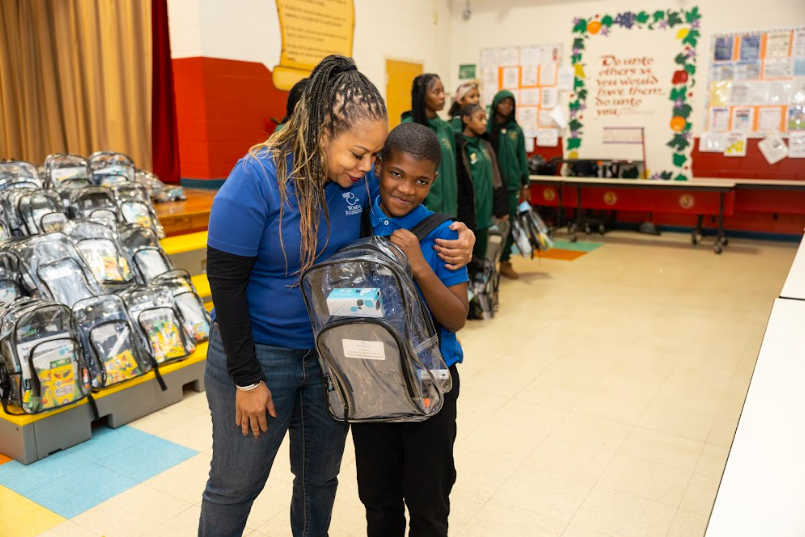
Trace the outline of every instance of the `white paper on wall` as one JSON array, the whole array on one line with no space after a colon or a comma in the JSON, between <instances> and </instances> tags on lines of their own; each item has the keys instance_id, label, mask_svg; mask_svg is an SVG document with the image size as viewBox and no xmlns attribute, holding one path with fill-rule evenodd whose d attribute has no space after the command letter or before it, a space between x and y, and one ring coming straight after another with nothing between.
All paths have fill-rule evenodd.
<instances>
[{"instance_id":1,"label":"white paper on wall","mask_svg":"<svg viewBox=\"0 0 805 537\"><path fill-rule=\"evenodd\" d=\"M505 47L500 49L499 61L499 65L504 67L513 66L517 66L520 64L520 60L519 49L516 47Z\"/></svg>"},{"instance_id":2,"label":"white paper on wall","mask_svg":"<svg viewBox=\"0 0 805 537\"><path fill-rule=\"evenodd\" d=\"M524 64L522 67L521 81L523 86L538 86L538 77L539 67L535 64Z\"/></svg>"},{"instance_id":3,"label":"white paper on wall","mask_svg":"<svg viewBox=\"0 0 805 537\"><path fill-rule=\"evenodd\" d=\"M782 119L782 108L776 107L762 107L758 109L758 132L779 132Z\"/></svg>"},{"instance_id":4,"label":"white paper on wall","mask_svg":"<svg viewBox=\"0 0 805 537\"><path fill-rule=\"evenodd\" d=\"M787 58L771 58L765 60L764 64L763 77L767 79L778 78L790 78L793 74L793 68L792 61Z\"/></svg>"},{"instance_id":5,"label":"white paper on wall","mask_svg":"<svg viewBox=\"0 0 805 537\"><path fill-rule=\"evenodd\" d=\"M554 147L558 146L559 129L554 128L549 128L547 129L538 129L537 136L537 146L542 147Z\"/></svg>"},{"instance_id":6,"label":"white paper on wall","mask_svg":"<svg viewBox=\"0 0 805 537\"><path fill-rule=\"evenodd\" d=\"M557 126L557 124L554 120L552 116L552 110L540 110L538 118L538 126L542 128L552 128Z\"/></svg>"},{"instance_id":7,"label":"white paper on wall","mask_svg":"<svg viewBox=\"0 0 805 537\"><path fill-rule=\"evenodd\" d=\"M573 89L574 77L574 69L567 67L561 67L559 70L557 80L557 86L559 90L564 90L569 91Z\"/></svg>"},{"instance_id":8,"label":"white paper on wall","mask_svg":"<svg viewBox=\"0 0 805 537\"><path fill-rule=\"evenodd\" d=\"M502 70L502 89L513 90L519 88L519 67L504 67Z\"/></svg>"},{"instance_id":9,"label":"white paper on wall","mask_svg":"<svg viewBox=\"0 0 805 537\"><path fill-rule=\"evenodd\" d=\"M730 115L729 108L723 107L716 107L710 109L710 115L708 125L709 130L715 132L726 132L729 128Z\"/></svg>"},{"instance_id":10,"label":"white paper on wall","mask_svg":"<svg viewBox=\"0 0 805 537\"><path fill-rule=\"evenodd\" d=\"M557 63L549 63L547 64L543 64L540 69L540 78L539 76L541 86L553 86L557 84Z\"/></svg>"},{"instance_id":11,"label":"white paper on wall","mask_svg":"<svg viewBox=\"0 0 805 537\"><path fill-rule=\"evenodd\" d=\"M727 144L727 133L709 132L703 132L699 139L699 152L705 152L722 153L725 151Z\"/></svg>"},{"instance_id":12,"label":"white paper on wall","mask_svg":"<svg viewBox=\"0 0 805 537\"><path fill-rule=\"evenodd\" d=\"M556 107L550 111L550 116L557 125L562 129L567 128L568 124L567 117L564 111L563 107Z\"/></svg>"},{"instance_id":13,"label":"white paper on wall","mask_svg":"<svg viewBox=\"0 0 805 537\"><path fill-rule=\"evenodd\" d=\"M558 90L554 87L545 87L541 89L541 93L540 102L542 108L551 108L555 107L558 103Z\"/></svg>"},{"instance_id":14,"label":"white paper on wall","mask_svg":"<svg viewBox=\"0 0 805 537\"><path fill-rule=\"evenodd\" d=\"M541 47L537 46L526 46L521 49L520 56L520 60L523 65L532 65L536 66L540 63L541 55Z\"/></svg>"},{"instance_id":15,"label":"white paper on wall","mask_svg":"<svg viewBox=\"0 0 805 537\"><path fill-rule=\"evenodd\" d=\"M805 158L805 132L791 132L788 139L789 143L789 158Z\"/></svg>"},{"instance_id":16,"label":"white paper on wall","mask_svg":"<svg viewBox=\"0 0 805 537\"><path fill-rule=\"evenodd\" d=\"M785 142L779 134L768 134L766 138L760 141L758 145L759 149L766 159L768 163L772 165L778 162L787 156L789 152Z\"/></svg>"},{"instance_id":17,"label":"white paper on wall","mask_svg":"<svg viewBox=\"0 0 805 537\"><path fill-rule=\"evenodd\" d=\"M767 85L768 87L768 104L775 105L787 105L790 101L792 85L790 81L769 81Z\"/></svg>"},{"instance_id":18,"label":"white paper on wall","mask_svg":"<svg viewBox=\"0 0 805 537\"><path fill-rule=\"evenodd\" d=\"M525 88L520 90L520 101L516 104L526 106L539 106L540 102L540 90L537 88Z\"/></svg>"},{"instance_id":19,"label":"white paper on wall","mask_svg":"<svg viewBox=\"0 0 805 537\"><path fill-rule=\"evenodd\" d=\"M786 58L790 47L791 37L791 31L779 31L777 32L768 32L766 38L766 48L765 57L768 61L769 58Z\"/></svg>"},{"instance_id":20,"label":"white paper on wall","mask_svg":"<svg viewBox=\"0 0 805 537\"><path fill-rule=\"evenodd\" d=\"M747 133L752 132L754 120L754 109L750 107L735 107L732 111L732 131L737 132L742 132Z\"/></svg>"},{"instance_id":21,"label":"white paper on wall","mask_svg":"<svg viewBox=\"0 0 805 537\"><path fill-rule=\"evenodd\" d=\"M746 157L747 134L743 133L732 133L727 134L726 147L724 151L724 155L730 157Z\"/></svg>"},{"instance_id":22,"label":"white paper on wall","mask_svg":"<svg viewBox=\"0 0 805 537\"><path fill-rule=\"evenodd\" d=\"M534 151L535 149L535 139L534 137L526 136L525 139L525 147L526 153L530 153Z\"/></svg>"}]
</instances>

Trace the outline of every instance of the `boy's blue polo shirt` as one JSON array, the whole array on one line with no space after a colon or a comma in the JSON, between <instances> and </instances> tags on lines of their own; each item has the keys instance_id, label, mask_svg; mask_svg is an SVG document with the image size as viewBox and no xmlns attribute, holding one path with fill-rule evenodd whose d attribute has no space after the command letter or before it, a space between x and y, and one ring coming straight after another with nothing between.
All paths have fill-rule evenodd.
<instances>
[{"instance_id":1,"label":"boy's blue polo shirt","mask_svg":"<svg viewBox=\"0 0 805 537\"><path fill-rule=\"evenodd\" d=\"M449 229L452 222L448 221L438 227L420 242L421 248L426 261L443 284L448 287L469 281L466 266L454 271L446 268L444 263L437 255L433 248L436 239L454 240L458 238L458 233ZM396 229L404 229L409 230L434 212L420 205L404 216L397 218L387 217L380 207L380 197L377 196L372 206L371 221L375 236L390 236ZM455 334L441 327L441 351L447 367L463 361L463 351Z\"/></svg>"},{"instance_id":2,"label":"boy's blue polo shirt","mask_svg":"<svg viewBox=\"0 0 805 537\"><path fill-rule=\"evenodd\" d=\"M256 157L246 157L238 161L228 178L215 197L211 211L207 244L211 247L234 255L257 258L246 289L254 342L294 349L314 349L313 332L298 282L300 274L300 214L292 182L287 183L287 198L280 227L280 197L275 165L272 158L264 152ZM318 232L319 261L323 261L343 247L359 239L361 232L361 213L378 190L377 177L367 173L367 179L345 189L330 181L324 189L329 212L330 230L322 214ZM287 168L291 169L291 157Z\"/></svg>"}]
</instances>

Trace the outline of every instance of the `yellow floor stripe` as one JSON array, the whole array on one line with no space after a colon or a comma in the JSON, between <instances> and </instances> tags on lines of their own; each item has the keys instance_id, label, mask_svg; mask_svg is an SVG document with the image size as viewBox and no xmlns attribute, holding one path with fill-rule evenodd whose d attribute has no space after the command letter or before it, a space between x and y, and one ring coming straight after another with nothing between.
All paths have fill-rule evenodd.
<instances>
[{"instance_id":1,"label":"yellow floor stripe","mask_svg":"<svg viewBox=\"0 0 805 537\"><path fill-rule=\"evenodd\" d=\"M0 533L0 537L33 537L54 527L64 522L66 519L10 490L0 486Z\"/></svg>"}]
</instances>

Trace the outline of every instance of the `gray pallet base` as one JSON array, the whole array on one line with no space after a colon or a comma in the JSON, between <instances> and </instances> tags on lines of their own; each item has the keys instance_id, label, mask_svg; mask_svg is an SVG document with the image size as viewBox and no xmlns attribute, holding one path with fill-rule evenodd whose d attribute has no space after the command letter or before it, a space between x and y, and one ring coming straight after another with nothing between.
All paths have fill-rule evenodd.
<instances>
[{"instance_id":1,"label":"gray pallet base","mask_svg":"<svg viewBox=\"0 0 805 537\"><path fill-rule=\"evenodd\" d=\"M93 416L89 403L78 406L29 424L20 426L0 418L0 453L27 465L51 454L91 439ZM204 391L204 371L206 360L202 360L171 372L163 376L168 389L164 393L154 379L96 399L100 418L107 418L108 426L116 428L174 404L182 400L184 387L188 385L197 392Z\"/></svg>"},{"instance_id":2,"label":"gray pallet base","mask_svg":"<svg viewBox=\"0 0 805 537\"><path fill-rule=\"evenodd\" d=\"M173 264L178 269L185 269L192 275L206 273L207 253L206 248L201 248L203 249L171 254L169 257Z\"/></svg>"}]
</instances>

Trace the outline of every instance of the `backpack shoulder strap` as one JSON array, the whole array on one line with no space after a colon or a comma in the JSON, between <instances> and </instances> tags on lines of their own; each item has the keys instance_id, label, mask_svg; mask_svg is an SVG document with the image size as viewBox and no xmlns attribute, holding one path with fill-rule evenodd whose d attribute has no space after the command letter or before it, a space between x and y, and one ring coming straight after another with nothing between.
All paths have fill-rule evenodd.
<instances>
[{"instance_id":1,"label":"backpack shoulder strap","mask_svg":"<svg viewBox=\"0 0 805 537\"><path fill-rule=\"evenodd\" d=\"M446 222L456 220L452 216L442 213L433 213L421 221L410 229L410 232L414 234L420 242L441 225Z\"/></svg>"},{"instance_id":2,"label":"backpack shoulder strap","mask_svg":"<svg viewBox=\"0 0 805 537\"><path fill-rule=\"evenodd\" d=\"M361 238L370 237L374 235L373 228L371 221L371 206L364 208L361 214Z\"/></svg>"}]
</instances>

